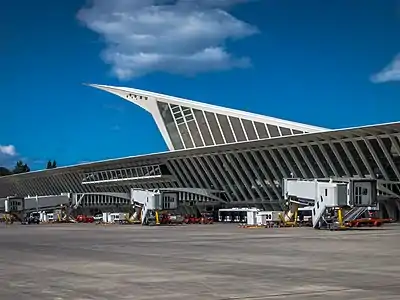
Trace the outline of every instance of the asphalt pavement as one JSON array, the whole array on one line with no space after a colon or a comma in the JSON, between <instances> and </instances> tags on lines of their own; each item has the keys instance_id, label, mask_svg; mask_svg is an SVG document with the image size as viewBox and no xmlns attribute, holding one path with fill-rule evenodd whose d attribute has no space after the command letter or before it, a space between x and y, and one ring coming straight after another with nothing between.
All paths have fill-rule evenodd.
<instances>
[{"instance_id":1,"label":"asphalt pavement","mask_svg":"<svg viewBox=\"0 0 400 300\"><path fill-rule=\"evenodd\" d=\"M256 300L265 299L328 300L335 299L370 300L400 299L400 226L390 225L381 228L341 232L318 231L310 228L245 229L232 225L217 224L211 225L192 225L169 227L149 227L122 225L69 224L61 225L0 225L0 299L58 300L95 299L125 299L224 300L233 299Z\"/></svg>"}]
</instances>

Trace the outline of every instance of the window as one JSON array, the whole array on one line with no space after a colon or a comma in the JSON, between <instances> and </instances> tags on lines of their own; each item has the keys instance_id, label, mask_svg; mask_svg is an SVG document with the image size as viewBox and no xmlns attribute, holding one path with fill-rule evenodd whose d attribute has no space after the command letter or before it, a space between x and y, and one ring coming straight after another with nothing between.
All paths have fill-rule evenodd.
<instances>
[{"instance_id":1,"label":"window","mask_svg":"<svg viewBox=\"0 0 400 300\"><path fill-rule=\"evenodd\" d=\"M355 189L354 205L358 205L362 203L361 199L363 198L361 198L362 188L360 186L356 186Z\"/></svg>"},{"instance_id":2,"label":"window","mask_svg":"<svg viewBox=\"0 0 400 300\"><path fill-rule=\"evenodd\" d=\"M271 137L279 137L280 135L279 130L278 132L278 127L276 126L267 124L267 127Z\"/></svg>"},{"instance_id":3,"label":"window","mask_svg":"<svg viewBox=\"0 0 400 300\"><path fill-rule=\"evenodd\" d=\"M253 122L248 120L242 119L243 126L245 129L248 139L249 140L258 140L257 135L255 131L255 127L253 126Z\"/></svg>"},{"instance_id":4,"label":"window","mask_svg":"<svg viewBox=\"0 0 400 300\"><path fill-rule=\"evenodd\" d=\"M239 119L235 117L229 117L235 135L238 142L241 141L245 141L247 140L241 123Z\"/></svg>"},{"instance_id":5,"label":"window","mask_svg":"<svg viewBox=\"0 0 400 300\"><path fill-rule=\"evenodd\" d=\"M209 112L205 112L206 118L210 127L212 134L217 145L218 144L224 144L223 136L222 135L217 122L215 114Z\"/></svg>"},{"instance_id":6,"label":"window","mask_svg":"<svg viewBox=\"0 0 400 300\"><path fill-rule=\"evenodd\" d=\"M292 129L294 130L292 130L294 135L301 134L303 134L303 132L298 130Z\"/></svg>"},{"instance_id":7,"label":"window","mask_svg":"<svg viewBox=\"0 0 400 300\"><path fill-rule=\"evenodd\" d=\"M325 189L325 196L328 196L328 189Z\"/></svg>"},{"instance_id":8,"label":"window","mask_svg":"<svg viewBox=\"0 0 400 300\"><path fill-rule=\"evenodd\" d=\"M189 115L187 116L186 117L186 121L188 122L194 120L194 116L193 115Z\"/></svg>"},{"instance_id":9,"label":"window","mask_svg":"<svg viewBox=\"0 0 400 300\"><path fill-rule=\"evenodd\" d=\"M223 132L223 134L225 138L227 143L231 143L235 142L235 139L230 126L227 116L218 114L217 115L218 120Z\"/></svg>"},{"instance_id":10,"label":"window","mask_svg":"<svg viewBox=\"0 0 400 300\"><path fill-rule=\"evenodd\" d=\"M184 118L182 117L177 117L179 118L175 118L176 124L178 125L186 123L185 122Z\"/></svg>"},{"instance_id":11,"label":"window","mask_svg":"<svg viewBox=\"0 0 400 300\"><path fill-rule=\"evenodd\" d=\"M254 123L259 137L260 139L269 138L269 137L265 124L257 122Z\"/></svg>"},{"instance_id":12,"label":"window","mask_svg":"<svg viewBox=\"0 0 400 300\"><path fill-rule=\"evenodd\" d=\"M182 149L184 148L183 143L179 134L178 130L176 126L170 109L168 105L168 104L161 102L157 102L160 113L166 127L169 136L173 145L174 149ZM174 106L173 110L176 109Z\"/></svg>"},{"instance_id":13,"label":"window","mask_svg":"<svg viewBox=\"0 0 400 300\"><path fill-rule=\"evenodd\" d=\"M197 127L195 122L188 122L187 125L192 136L196 147L199 147L204 146L202 141L200 133ZM193 118L193 115L190 116Z\"/></svg>"},{"instance_id":14,"label":"window","mask_svg":"<svg viewBox=\"0 0 400 300\"><path fill-rule=\"evenodd\" d=\"M188 129L185 124L180 124L178 127L185 145L186 148L193 148L194 146L189 132Z\"/></svg>"},{"instance_id":15,"label":"window","mask_svg":"<svg viewBox=\"0 0 400 300\"><path fill-rule=\"evenodd\" d=\"M280 130L283 136L292 135L292 133L290 129L285 127L280 127Z\"/></svg>"},{"instance_id":16,"label":"window","mask_svg":"<svg viewBox=\"0 0 400 300\"><path fill-rule=\"evenodd\" d=\"M193 111L199 127L200 132L203 138L206 145L212 145L214 144L209 130L205 119L202 111L193 109Z\"/></svg>"},{"instance_id":17,"label":"window","mask_svg":"<svg viewBox=\"0 0 400 300\"><path fill-rule=\"evenodd\" d=\"M183 117L181 112L179 111L175 113L174 114L175 118L178 119Z\"/></svg>"},{"instance_id":18,"label":"window","mask_svg":"<svg viewBox=\"0 0 400 300\"><path fill-rule=\"evenodd\" d=\"M175 114L176 113L180 111L180 107L176 105L171 105L172 112Z\"/></svg>"},{"instance_id":19,"label":"window","mask_svg":"<svg viewBox=\"0 0 400 300\"><path fill-rule=\"evenodd\" d=\"M186 116L191 115L191 111L190 108L183 107L182 109L184 110L182 110L184 115Z\"/></svg>"}]
</instances>

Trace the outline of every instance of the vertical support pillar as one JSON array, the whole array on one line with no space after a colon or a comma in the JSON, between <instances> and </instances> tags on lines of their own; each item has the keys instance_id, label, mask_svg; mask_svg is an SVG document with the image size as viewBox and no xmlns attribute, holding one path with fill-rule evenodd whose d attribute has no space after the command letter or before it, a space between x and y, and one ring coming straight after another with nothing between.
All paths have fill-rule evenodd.
<instances>
[{"instance_id":1,"label":"vertical support pillar","mask_svg":"<svg viewBox=\"0 0 400 300\"><path fill-rule=\"evenodd\" d=\"M159 213L157 209L155 212L156 225L160 225L159 218Z\"/></svg>"},{"instance_id":2,"label":"vertical support pillar","mask_svg":"<svg viewBox=\"0 0 400 300\"><path fill-rule=\"evenodd\" d=\"M338 210L338 218L339 226L340 228L344 228L343 217L343 211L341 207Z\"/></svg>"}]
</instances>

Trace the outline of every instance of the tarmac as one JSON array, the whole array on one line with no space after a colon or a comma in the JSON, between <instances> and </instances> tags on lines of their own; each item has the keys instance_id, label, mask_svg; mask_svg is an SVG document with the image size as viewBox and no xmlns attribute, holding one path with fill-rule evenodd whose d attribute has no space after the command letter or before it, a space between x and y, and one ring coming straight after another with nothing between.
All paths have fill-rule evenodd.
<instances>
[{"instance_id":1,"label":"tarmac","mask_svg":"<svg viewBox=\"0 0 400 300\"><path fill-rule=\"evenodd\" d=\"M32 225L28 226L0 224L0 299L61 300L105 299L218 300L238 299L251 300L271 299L322 300L341 299L364 300L398 300L400 293L400 226L388 225L381 228L340 232L320 231L309 228L243 229L231 224L193 225L169 227L143 227L139 225L113 225L109 226L89 224Z\"/></svg>"}]
</instances>

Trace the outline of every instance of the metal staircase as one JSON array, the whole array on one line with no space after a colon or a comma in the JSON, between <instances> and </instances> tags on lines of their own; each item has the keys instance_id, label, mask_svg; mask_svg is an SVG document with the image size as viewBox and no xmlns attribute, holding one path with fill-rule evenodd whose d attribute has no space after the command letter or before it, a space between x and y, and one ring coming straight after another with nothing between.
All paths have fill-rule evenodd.
<instances>
[{"instance_id":1,"label":"metal staircase","mask_svg":"<svg viewBox=\"0 0 400 300\"><path fill-rule=\"evenodd\" d=\"M162 195L160 192L135 189L131 189L131 203L135 209L141 207L141 216L140 220L142 224L149 224L154 220L156 223L156 216L158 210L162 209ZM135 212L135 216L136 218L139 212Z\"/></svg>"},{"instance_id":2,"label":"metal staircase","mask_svg":"<svg viewBox=\"0 0 400 300\"><path fill-rule=\"evenodd\" d=\"M368 210L368 207L354 207L346 213L343 220L346 222L357 219Z\"/></svg>"},{"instance_id":3,"label":"metal staircase","mask_svg":"<svg viewBox=\"0 0 400 300\"><path fill-rule=\"evenodd\" d=\"M149 224L150 220L152 216L151 213L154 212L154 207L152 210L152 207L150 203L149 202L151 201L147 201L143 206L142 208L141 215L141 224Z\"/></svg>"},{"instance_id":4,"label":"metal staircase","mask_svg":"<svg viewBox=\"0 0 400 300\"><path fill-rule=\"evenodd\" d=\"M294 178L285 178L283 182L283 193L284 199L299 204L305 201L314 201L314 206L312 210L312 218L313 228L318 229L328 229L333 230L346 228L344 222L358 218L367 210L369 206L374 206L377 201L377 192L376 188L377 182L375 179L351 178L347 181L342 182L331 179L329 181L321 179L322 180L315 179L311 180ZM343 209L349 206L354 207L343 217ZM287 218L292 216L293 212L289 211Z\"/></svg>"},{"instance_id":5,"label":"metal staircase","mask_svg":"<svg viewBox=\"0 0 400 300\"><path fill-rule=\"evenodd\" d=\"M319 229L324 222L325 224L324 215L327 207L326 206L325 201L322 201L318 200L317 202L316 200L314 207L312 211L312 216L313 228L315 229Z\"/></svg>"}]
</instances>

